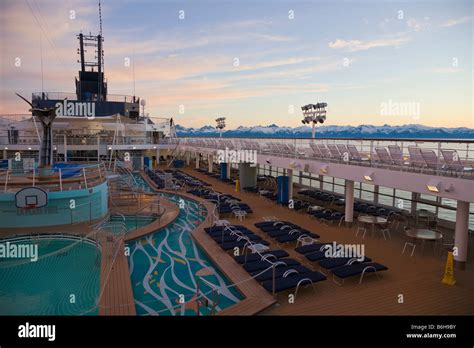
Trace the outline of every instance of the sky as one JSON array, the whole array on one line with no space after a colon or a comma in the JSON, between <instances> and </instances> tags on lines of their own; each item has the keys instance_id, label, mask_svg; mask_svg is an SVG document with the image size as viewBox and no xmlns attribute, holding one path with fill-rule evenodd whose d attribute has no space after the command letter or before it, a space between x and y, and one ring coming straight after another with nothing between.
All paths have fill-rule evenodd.
<instances>
[{"instance_id":1,"label":"sky","mask_svg":"<svg viewBox=\"0 0 474 348\"><path fill-rule=\"evenodd\" d=\"M366 0L362 1L216 0L201 1L101 0L106 74L110 94L136 95L146 100L146 112L153 117L173 117L177 123L189 127L213 125L216 117L226 117L227 127L266 125L300 126L302 117L300 106L311 103L327 102L327 125L397 125L414 123L438 127L474 127L473 104L473 1L384 1ZM99 29L97 1L0 0L0 114L26 114L28 108L14 93L28 96L38 91L75 92L74 78L79 70L76 35L80 32L97 34Z\"/></svg>"}]
</instances>

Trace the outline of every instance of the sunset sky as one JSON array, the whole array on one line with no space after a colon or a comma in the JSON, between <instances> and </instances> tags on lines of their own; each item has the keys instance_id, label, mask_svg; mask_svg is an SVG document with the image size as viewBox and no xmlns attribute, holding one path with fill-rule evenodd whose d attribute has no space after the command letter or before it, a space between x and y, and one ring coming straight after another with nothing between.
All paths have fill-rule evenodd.
<instances>
[{"instance_id":1,"label":"sunset sky","mask_svg":"<svg viewBox=\"0 0 474 348\"><path fill-rule=\"evenodd\" d=\"M289 126L301 126L301 105L323 101L328 103L327 125L389 124L394 125L416 123L432 126L458 127L462 126L474 128L473 109L473 1L293 1L283 0L142 1L102 0L102 9L106 75L110 94L133 94L133 65L135 65L135 94L147 100L147 112L156 117L174 117L177 123L190 127L213 124L216 117L225 116L229 127L275 124ZM30 98L32 92L42 91L40 46L42 42L44 91L74 92L74 78L79 70L76 33L98 33L98 16L97 1L0 0L0 114L27 113L26 104L14 96L15 91ZM381 115L381 104L389 103L419 103L420 116ZM21 66L15 66L16 58L21 58ZM184 106L184 113L179 113L180 105ZM133 64L125 65L127 57Z\"/></svg>"}]
</instances>

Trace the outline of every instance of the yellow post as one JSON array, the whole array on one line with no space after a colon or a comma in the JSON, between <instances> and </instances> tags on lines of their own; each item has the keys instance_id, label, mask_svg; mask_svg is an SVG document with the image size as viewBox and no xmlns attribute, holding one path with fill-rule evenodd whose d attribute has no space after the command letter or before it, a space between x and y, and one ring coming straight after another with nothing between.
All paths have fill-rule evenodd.
<instances>
[{"instance_id":1,"label":"yellow post","mask_svg":"<svg viewBox=\"0 0 474 348\"><path fill-rule=\"evenodd\" d=\"M237 178L235 181L235 192L239 192L239 181Z\"/></svg>"},{"instance_id":2,"label":"yellow post","mask_svg":"<svg viewBox=\"0 0 474 348\"><path fill-rule=\"evenodd\" d=\"M454 258L453 251L449 251L448 254L445 269L444 276L442 280L442 283L449 285L455 285L456 282L454 278Z\"/></svg>"}]
</instances>

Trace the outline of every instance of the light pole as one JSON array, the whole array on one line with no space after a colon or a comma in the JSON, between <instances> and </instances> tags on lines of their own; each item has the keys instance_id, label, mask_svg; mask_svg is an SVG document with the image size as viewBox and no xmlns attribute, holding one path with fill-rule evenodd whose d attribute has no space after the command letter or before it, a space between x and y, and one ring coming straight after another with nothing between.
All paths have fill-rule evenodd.
<instances>
[{"instance_id":1,"label":"light pole","mask_svg":"<svg viewBox=\"0 0 474 348\"><path fill-rule=\"evenodd\" d=\"M217 124L216 127L217 130L218 128L220 135L221 138L222 136L222 132L223 130L226 126L225 122L226 118L224 117L220 117L215 120Z\"/></svg>"},{"instance_id":2,"label":"light pole","mask_svg":"<svg viewBox=\"0 0 474 348\"><path fill-rule=\"evenodd\" d=\"M323 124L326 119L326 111L327 103L321 102L322 103L311 104L305 105L301 107L303 114L303 119L301 122L304 124L308 124L312 123L312 139L315 139L315 133L316 129L315 127L317 123Z\"/></svg>"}]
</instances>

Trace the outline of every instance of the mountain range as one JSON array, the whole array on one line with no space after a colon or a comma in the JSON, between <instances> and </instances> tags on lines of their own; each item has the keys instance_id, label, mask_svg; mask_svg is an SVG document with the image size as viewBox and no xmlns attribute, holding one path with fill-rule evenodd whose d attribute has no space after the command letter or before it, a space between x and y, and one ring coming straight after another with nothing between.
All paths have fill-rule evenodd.
<instances>
[{"instance_id":1,"label":"mountain range","mask_svg":"<svg viewBox=\"0 0 474 348\"><path fill-rule=\"evenodd\" d=\"M337 126L333 125L325 126L318 126L316 132L316 137L329 138L395 138L456 139L474 139L474 129L463 127L454 128L438 127L432 127L414 124L394 126L387 125L379 126L368 125L350 126ZM235 129L229 130L225 130L222 134L223 137L251 137L274 138L311 138L311 127L305 126L293 127L280 126L272 124L267 126L256 126L248 127L240 126ZM200 128L187 128L180 125L176 125L177 135L181 137L212 137L219 136L219 132L212 125L207 125Z\"/></svg>"}]
</instances>

